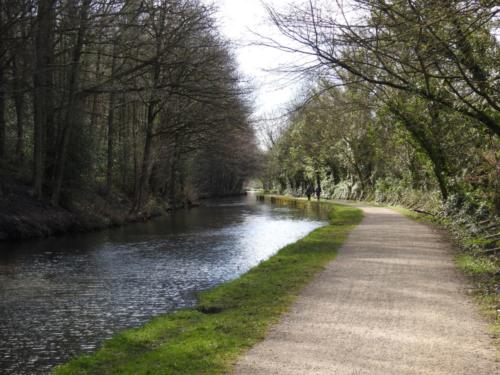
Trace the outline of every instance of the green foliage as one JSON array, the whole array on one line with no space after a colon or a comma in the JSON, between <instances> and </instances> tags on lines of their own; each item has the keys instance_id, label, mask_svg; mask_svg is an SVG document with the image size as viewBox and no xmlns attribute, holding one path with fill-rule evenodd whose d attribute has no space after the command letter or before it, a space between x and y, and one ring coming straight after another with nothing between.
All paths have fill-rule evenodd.
<instances>
[{"instance_id":1,"label":"green foliage","mask_svg":"<svg viewBox=\"0 0 500 375\"><path fill-rule=\"evenodd\" d=\"M375 201L386 203L392 205L399 205L407 207L416 207L424 211L433 212L441 206L441 197L438 191L426 191L414 189L403 181L392 177L387 177L376 182L375 189Z\"/></svg>"},{"instance_id":2,"label":"green foliage","mask_svg":"<svg viewBox=\"0 0 500 375\"><path fill-rule=\"evenodd\" d=\"M497 85L499 50L497 7L495 2L393 2L354 0L352 6L367 10L364 14L350 21L330 15L339 10L325 2L314 2L296 6L288 11L270 10L272 20L283 34L294 43L296 52L317 58L315 67L307 67L307 71L316 70L321 80L312 83L303 101L285 125L282 138L275 139L270 157L282 154L273 170L280 173L279 183L281 190L296 190L297 168L306 171L311 167L323 178L322 189L330 197L369 199L430 209L449 215L448 200L462 199L487 209L486 215L497 216L500 211L500 140L499 93ZM313 141L316 165L306 158L299 158L290 150L303 149ZM278 181L271 171L266 178ZM464 210L461 206L452 211ZM337 4L341 9L347 5Z\"/></svg>"},{"instance_id":3,"label":"green foliage","mask_svg":"<svg viewBox=\"0 0 500 375\"><path fill-rule=\"evenodd\" d=\"M105 343L102 349L93 355L80 357L56 369L54 374L61 375L117 374L124 375L153 374L157 375L220 374L227 373L237 356L263 338L272 323L277 322L281 314L287 310L300 291L316 273L335 257L337 250L353 227L361 221L362 213L359 209L329 204L331 212L329 225L316 230L303 239L282 249L274 256L251 270L238 279L201 294L197 308L184 310L155 319L142 328L129 330L117 335Z\"/></svg>"},{"instance_id":4,"label":"green foliage","mask_svg":"<svg viewBox=\"0 0 500 375\"><path fill-rule=\"evenodd\" d=\"M310 100L298 107L267 154L269 168L263 177L268 188L294 195L303 195L308 185L321 186L323 196L330 198L374 200L378 202L417 208L444 216L462 216L466 210L469 222L497 215L500 205L499 185L500 177L499 171L500 147L499 139L478 128L477 123L438 105L432 105L421 98L386 90L383 98L372 94L375 88L351 85L341 90L329 88L325 82L320 82L310 90Z\"/></svg>"},{"instance_id":5,"label":"green foliage","mask_svg":"<svg viewBox=\"0 0 500 375\"><path fill-rule=\"evenodd\" d=\"M462 254L457 255L457 263L462 270L467 274L472 275L478 275L491 274L497 272L499 268L494 261L488 258L484 257L475 257L469 254Z\"/></svg>"}]
</instances>

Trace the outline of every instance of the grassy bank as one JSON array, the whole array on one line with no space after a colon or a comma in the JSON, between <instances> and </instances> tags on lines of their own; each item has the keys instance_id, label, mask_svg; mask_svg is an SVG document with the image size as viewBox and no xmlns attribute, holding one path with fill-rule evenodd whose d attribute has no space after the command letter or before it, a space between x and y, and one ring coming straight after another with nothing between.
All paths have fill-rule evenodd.
<instances>
[{"instance_id":1,"label":"grassy bank","mask_svg":"<svg viewBox=\"0 0 500 375\"><path fill-rule=\"evenodd\" d=\"M228 371L238 356L245 350L264 338L269 326L278 321L280 315L288 309L302 288L332 259L352 228L361 221L362 213L359 209L329 203L330 222L327 226L317 229L303 239L280 250L277 254L237 279L202 294L196 309L187 309L155 319L143 327L122 332L106 342L100 350L93 355L80 357L55 370L55 374L135 374L222 374ZM279 198L292 204L298 204L289 198Z\"/></svg>"}]
</instances>

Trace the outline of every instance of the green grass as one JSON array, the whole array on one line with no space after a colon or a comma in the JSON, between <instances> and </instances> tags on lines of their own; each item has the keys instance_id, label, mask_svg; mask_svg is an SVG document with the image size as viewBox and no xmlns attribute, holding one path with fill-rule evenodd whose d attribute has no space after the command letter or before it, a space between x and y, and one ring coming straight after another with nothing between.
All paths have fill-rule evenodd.
<instances>
[{"instance_id":1,"label":"green grass","mask_svg":"<svg viewBox=\"0 0 500 375\"><path fill-rule=\"evenodd\" d=\"M330 224L314 231L304 238L283 248L274 256L254 268L239 278L200 295L199 302L195 309L187 309L156 318L142 328L127 330L106 341L101 349L92 355L79 357L55 369L56 375L103 374L152 374L183 374L222 374L228 372L240 354L264 338L269 327L286 311L302 289L325 265L335 257L337 249L343 243L351 229L362 220L362 212L358 209L331 203Z\"/></svg>"},{"instance_id":2,"label":"green grass","mask_svg":"<svg viewBox=\"0 0 500 375\"><path fill-rule=\"evenodd\" d=\"M456 258L459 268L463 270L466 274L471 275L484 275L494 273L497 271L497 266L494 261L488 258L484 257L476 257L469 254L461 253Z\"/></svg>"},{"instance_id":3,"label":"green grass","mask_svg":"<svg viewBox=\"0 0 500 375\"><path fill-rule=\"evenodd\" d=\"M459 253L456 258L456 262L460 270L467 275L472 277L472 281L474 286L474 296L480 307L481 312L489 319L493 338L498 351L498 359L500 362L500 316L497 311L500 307L500 301L498 295L494 292L497 287L497 279L493 276L499 269L499 262L487 257L479 257L464 253Z\"/></svg>"}]
</instances>

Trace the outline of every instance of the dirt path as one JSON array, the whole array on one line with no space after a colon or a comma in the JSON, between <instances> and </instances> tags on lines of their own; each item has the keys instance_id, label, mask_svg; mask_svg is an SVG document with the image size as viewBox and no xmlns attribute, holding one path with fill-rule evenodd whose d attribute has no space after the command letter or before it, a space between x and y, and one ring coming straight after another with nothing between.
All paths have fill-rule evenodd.
<instances>
[{"instance_id":1,"label":"dirt path","mask_svg":"<svg viewBox=\"0 0 500 375\"><path fill-rule=\"evenodd\" d=\"M450 248L437 232L426 226L416 223L389 209L362 206L366 218L352 233L340 251L338 258L305 289L291 310L270 332L267 338L248 352L236 365L235 374L326 374L330 375L401 374L500 375L500 368L487 325L477 312L477 307L465 293L467 285L455 269Z\"/></svg>"}]
</instances>

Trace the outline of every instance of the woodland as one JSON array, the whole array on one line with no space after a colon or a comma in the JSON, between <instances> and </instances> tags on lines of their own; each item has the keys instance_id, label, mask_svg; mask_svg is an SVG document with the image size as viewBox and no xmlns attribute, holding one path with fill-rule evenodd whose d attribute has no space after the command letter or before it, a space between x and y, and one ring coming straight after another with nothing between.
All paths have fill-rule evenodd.
<instances>
[{"instance_id":1,"label":"woodland","mask_svg":"<svg viewBox=\"0 0 500 375\"><path fill-rule=\"evenodd\" d=\"M413 1L355 0L348 2L309 0L278 10L268 5L269 19L285 39L276 40L257 34L260 45L293 54L298 64L283 68L289 75L305 78L307 83L285 114L265 130L265 151L260 148L252 118L251 87L239 73L232 44L217 30L216 6L196 0L1 0L0 5L0 200L4 234L15 229L8 219L29 212L61 222L60 207L79 214L92 213L87 222L117 222L150 215L162 209L191 205L197 198L238 193L249 178L259 177L265 190L303 196L308 191L320 191L322 197L371 200L402 205L437 215L464 217L476 223L498 215L500 207L500 32L500 8L496 1Z\"/></svg>"},{"instance_id":2,"label":"woodland","mask_svg":"<svg viewBox=\"0 0 500 375\"><path fill-rule=\"evenodd\" d=\"M230 43L219 33L215 19L216 7L194 0L0 0L0 203L4 233L20 231L10 221L17 216L27 227L21 231L50 233L52 228L41 228L34 222L51 218L53 222L65 222L66 209L79 216L91 214L87 221L121 222L131 215L148 216L156 210L192 204L200 197L241 193L244 182L253 172L259 154L255 133L250 121L249 86L239 75Z\"/></svg>"},{"instance_id":3,"label":"woodland","mask_svg":"<svg viewBox=\"0 0 500 375\"><path fill-rule=\"evenodd\" d=\"M260 340L270 342L272 357L252 353L250 361L259 371L286 370L290 353L299 354L290 365L310 371L407 371L436 363L443 372L463 362L486 373L497 364L487 349L490 342L500 343L500 2L496 0L304 0L262 3L277 34L253 32L255 46L291 55L296 63L274 69L290 83L302 83L294 100L268 117L259 119L257 80L243 76L238 44L220 30L218 10L229 2L205 0L0 0L0 240L14 240L105 228L164 215L177 208L196 206L201 199L244 193L250 181L263 192L254 201L238 199L176 214L158 221L98 234L19 243L7 242L2 254L3 292L7 346L23 360L13 366L40 362L37 349L54 358L51 367L77 354L76 358L54 370L57 374L220 374L233 371L239 357ZM276 229L288 238L287 225L297 234L296 215L311 233L275 247ZM384 332L389 321L385 342L397 351L384 359L371 332ZM270 328L288 310L297 322L267 337ZM85 334L103 340L118 328L137 327L160 313L145 326L120 332L103 344L86 345ZM490 333L472 305L473 294L492 327ZM321 281L302 294L303 288L322 270ZM329 340L339 332L338 321L349 340ZM156 307L159 301L169 303L150 314L141 307ZM55 323L54 341L42 341ZM24 332L33 333L37 340L24 341ZM359 200L362 210L342 200ZM386 207L426 225L415 224ZM140 294L149 300L123 298ZM113 321L109 330L99 323ZM73 343L77 352L64 352ZM327 206L329 216L319 214ZM455 273L454 261L463 274Z\"/></svg>"}]
</instances>

